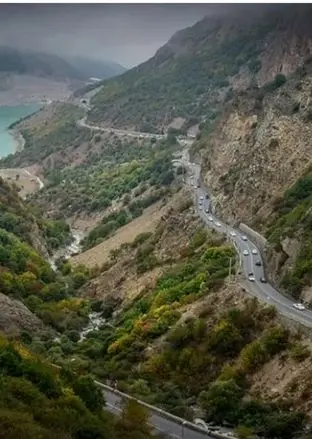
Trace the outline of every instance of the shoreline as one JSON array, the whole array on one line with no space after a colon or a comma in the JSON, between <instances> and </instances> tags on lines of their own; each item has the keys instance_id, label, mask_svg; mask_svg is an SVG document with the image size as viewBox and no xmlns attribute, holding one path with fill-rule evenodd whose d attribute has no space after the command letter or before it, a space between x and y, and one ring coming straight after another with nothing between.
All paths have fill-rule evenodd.
<instances>
[{"instance_id":1,"label":"shoreline","mask_svg":"<svg viewBox=\"0 0 312 439\"><path fill-rule=\"evenodd\" d=\"M17 128L9 129L8 128L8 133L13 137L14 147L13 152L10 154L15 154L22 151L24 149L26 141L19 129L16 127Z\"/></svg>"}]
</instances>

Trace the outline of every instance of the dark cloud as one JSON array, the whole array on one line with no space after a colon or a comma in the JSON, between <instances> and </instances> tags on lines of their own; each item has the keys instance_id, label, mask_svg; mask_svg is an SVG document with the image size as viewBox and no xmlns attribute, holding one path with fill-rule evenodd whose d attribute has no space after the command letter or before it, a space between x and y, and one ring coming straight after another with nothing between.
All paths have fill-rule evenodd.
<instances>
[{"instance_id":1,"label":"dark cloud","mask_svg":"<svg viewBox=\"0 0 312 439\"><path fill-rule=\"evenodd\" d=\"M218 11L228 12L232 6L227 5L183 4L142 4L29 4L0 4L0 39L1 45L10 45L16 47L53 52L61 55L68 54L83 55L98 59L110 59L129 67L146 60L178 30L191 25L206 15L211 15Z\"/></svg>"}]
</instances>

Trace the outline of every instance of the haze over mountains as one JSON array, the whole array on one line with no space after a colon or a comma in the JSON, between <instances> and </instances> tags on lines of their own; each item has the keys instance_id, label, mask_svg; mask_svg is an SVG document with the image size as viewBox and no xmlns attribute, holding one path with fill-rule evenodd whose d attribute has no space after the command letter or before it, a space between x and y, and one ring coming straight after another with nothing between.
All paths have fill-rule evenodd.
<instances>
[{"instance_id":1,"label":"haze over mountains","mask_svg":"<svg viewBox=\"0 0 312 439\"><path fill-rule=\"evenodd\" d=\"M108 61L96 61L81 57L61 57L50 53L36 52L29 50L23 50L4 46L0 46L0 99L3 105L21 104L29 102L37 102L49 100L65 99L70 96L73 90L81 87L92 77L105 79L119 74L125 71L123 67L116 63Z\"/></svg>"},{"instance_id":2,"label":"haze over mountains","mask_svg":"<svg viewBox=\"0 0 312 439\"><path fill-rule=\"evenodd\" d=\"M136 7L94 21L94 9L85 4L71 19L80 18L61 56L30 54L28 58L3 51L12 73L4 77L31 78L35 85L53 80L58 89L70 79L80 85L88 75L101 76L102 66L83 60L86 45L96 52L107 43L101 30L111 18L116 42L110 49L130 50L127 58L148 60L116 76L77 90L70 98L50 103L35 114L16 123L14 127L25 140L24 149L0 160L7 182L0 180L0 329L6 334L0 337L0 435L4 431L6 439L157 439L159 431L152 430L147 414L137 407L121 408L113 390L106 393L107 407L93 381L94 377L130 395L190 421L199 420L220 431L227 426L236 439L312 439L312 352L311 348L312 296L312 9L311 5L207 6L205 17L174 34L154 52L151 42L188 19L197 20L198 9L167 7L168 15L159 20ZM159 412L160 424L172 438L204 437L204 433L186 430L184 421L165 421ZM67 17L54 13L44 44L51 54L64 34L51 41L51 29L64 28ZM79 33L82 53L67 53ZM37 11L35 4L18 18L28 18ZM93 39L86 41L91 22L94 26ZM137 22L137 29L127 25L121 34L122 24ZM134 58L137 47L145 48Z\"/></svg>"},{"instance_id":3,"label":"haze over mountains","mask_svg":"<svg viewBox=\"0 0 312 439\"><path fill-rule=\"evenodd\" d=\"M43 77L49 77L57 80L74 79L85 80L92 76L98 77L104 79L116 75L125 71L125 68L116 63L107 61L95 61L87 58L79 57L69 57L63 58L57 55L40 52L36 52L29 50L22 50L4 46L0 46L0 72L5 73L25 74Z\"/></svg>"}]
</instances>

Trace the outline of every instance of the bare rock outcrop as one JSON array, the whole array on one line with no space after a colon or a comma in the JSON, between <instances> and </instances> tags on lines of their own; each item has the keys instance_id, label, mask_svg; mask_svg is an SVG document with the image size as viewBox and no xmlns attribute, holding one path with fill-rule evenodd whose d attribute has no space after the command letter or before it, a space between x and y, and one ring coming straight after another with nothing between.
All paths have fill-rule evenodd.
<instances>
[{"instance_id":1,"label":"bare rock outcrop","mask_svg":"<svg viewBox=\"0 0 312 439\"><path fill-rule=\"evenodd\" d=\"M19 333L24 330L33 333L40 331L44 328L42 321L31 312L24 304L19 301L0 293L0 331L2 331L9 335L15 335Z\"/></svg>"}]
</instances>

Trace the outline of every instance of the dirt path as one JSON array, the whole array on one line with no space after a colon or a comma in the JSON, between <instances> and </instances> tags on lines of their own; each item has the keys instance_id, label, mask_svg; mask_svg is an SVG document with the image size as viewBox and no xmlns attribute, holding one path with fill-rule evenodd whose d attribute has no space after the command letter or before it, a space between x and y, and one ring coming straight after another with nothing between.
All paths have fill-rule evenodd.
<instances>
[{"instance_id":1,"label":"dirt path","mask_svg":"<svg viewBox=\"0 0 312 439\"><path fill-rule=\"evenodd\" d=\"M35 192L42 188L44 185L43 181L38 177L26 169L22 168L5 168L0 170L0 176L6 181L10 183L15 183L18 188L21 188L19 193L22 198L26 198L27 195Z\"/></svg>"}]
</instances>

